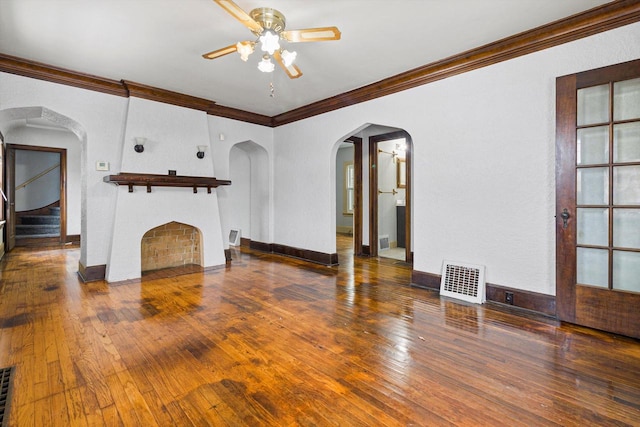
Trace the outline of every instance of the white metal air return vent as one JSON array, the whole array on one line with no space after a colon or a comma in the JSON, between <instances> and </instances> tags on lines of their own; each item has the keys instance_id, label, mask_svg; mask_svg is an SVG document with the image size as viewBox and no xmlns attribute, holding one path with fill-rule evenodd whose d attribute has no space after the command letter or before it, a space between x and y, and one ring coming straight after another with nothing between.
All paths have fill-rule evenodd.
<instances>
[{"instance_id":1,"label":"white metal air return vent","mask_svg":"<svg viewBox=\"0 0 640 427\"><path fill-rule=\"evenodd\" d=\"M485 273L485 267L480 265L466 264L444 260L443 265L440 291L440 295L451 297L474 303L481 304L485 302L486 297L484 273Z\"/></svg>"},{"instance_id":2,"label":"white metal air return vent","mask_svg":"<svg viewBox=\"0 0 640 427\"><path fill-rule=\"evenodd\" d=\"M379 249L380 251L384 250L388 250L390 248L389 237L388 235L382 235L380 236L379 237Z\"/></svg>"}]
</instances>

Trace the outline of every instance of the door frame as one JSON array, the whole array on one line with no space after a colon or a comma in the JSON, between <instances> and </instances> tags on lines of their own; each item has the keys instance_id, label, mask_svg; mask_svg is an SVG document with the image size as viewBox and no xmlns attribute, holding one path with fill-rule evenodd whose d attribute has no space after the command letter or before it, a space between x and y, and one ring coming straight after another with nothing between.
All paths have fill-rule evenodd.
<instances>
[{"instance_id":1,"label":"door frame","mask_svg":"<svg viewBox=\"0 0 640 427\"><path fill-rule=\"evenodd\" d=\"M640 306L640 293L625 292L577 284L576 259L577 228L575 218L577 213L576 188L576 164L577 90L610 82L637 78L640 74L640 60L609 66L557 78L556 83L556 315L560 320L634 337L640 338L640 324L638 310ZM614 250L610 243L609 250Z\"/></svg>"},{"instance_id":2,"label":"door frame","mask_svg":"<svg viewBox=\"0 0 640 427\"><path fill-rule=\"evenodd\" d=\"M12 233L13 240L8 236L8 244L7 253L15 246L15 228L16 224L15 209L15 154L16 150L29 151L52 152L60 154L60 176L59 185L60 207L60 234L58 238L53 237L42 239L46 242L54 241L63 244L67 242L67 150L63 148L37 146L14 144L6 144L7 157L10 161L6 164L6 174L8 206L9 206L6 225L8 228L8 234Z\"/></svg>"},{"instance_id":3,"label":"door frame","mask_svg":"<svg viewBox=\"0 0 640 427\"><path fill-rule=\"evenodd\" d=\"M402 130L392 132L369 137L369 238L370 256L374 257L378 257L378 175L376 166L378 162L378 143L385 141L404 138L406 143L406 160L405 164L406 170L405 205L405 262L413 263L413 253L411 250L412 241L411 237L412 175L411 171L413 144L412 140L408 132Z\"/></svg>"},{"instance_id":4,"label":"door frame","mask_svg":"<svg viewBox=\"0 0 640 427\"><path fill-rule=\"evenodd\" d=\"M354 196L353 219L353 252L354 256L360 256L364 255L363 244L363 220L362 216L363 210L363 181L362 177L363 153L362 147L363 139L356 136L351 136L344 141L353 144L354 148L353 160L354 174Z\"/></svg>"}]
</instances>

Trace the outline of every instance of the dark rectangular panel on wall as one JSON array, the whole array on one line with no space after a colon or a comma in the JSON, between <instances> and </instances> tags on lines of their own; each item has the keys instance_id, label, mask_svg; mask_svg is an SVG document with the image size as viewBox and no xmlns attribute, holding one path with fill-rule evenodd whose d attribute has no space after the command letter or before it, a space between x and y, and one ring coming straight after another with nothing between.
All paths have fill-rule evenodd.
<instances>
[{"instance_id":1,"label":"dark rectangular panel on wall","mask_svg":"<svg viewBox=\"0 0 640 427\"><path fill-rule=\"evenodd\" d=\"M102 265L90 266L85 267L82 263L79 262L78 267L78 274L84 283L88 282L104 280L106 276L106 265Z\"/></svg>"}]
</instances>

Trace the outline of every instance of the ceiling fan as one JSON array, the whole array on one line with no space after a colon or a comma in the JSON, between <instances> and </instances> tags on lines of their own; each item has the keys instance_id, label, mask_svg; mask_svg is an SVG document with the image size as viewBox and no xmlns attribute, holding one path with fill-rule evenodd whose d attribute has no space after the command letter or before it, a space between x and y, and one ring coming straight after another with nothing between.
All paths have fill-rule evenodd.
<instances>
[{"instance_id":1,"label":"ceiling fan","mask_svg":"<svg viewBox=\"0 0 640 427\"><path fill-rule=\"evenodd\" d=\"M272 57L292 80L302 76L302 72L294 63L297 53L282 49L279 42L283 40L290 43L323 41L340 40L341 34L336 26L293 30L285 30L286 21L284 15L275 9L262 7L251 10L248 14L231 0L213 0L221 7L244 25L256 36L255 40L241 41L226 47L204 54L203 57L207 59L214 59L237 51L243 61L247 61L249 56L255 49L258 43L263 54L258 66L259 71L272 72L276 66L270 61Z\"/></svg>"}]
</instances>

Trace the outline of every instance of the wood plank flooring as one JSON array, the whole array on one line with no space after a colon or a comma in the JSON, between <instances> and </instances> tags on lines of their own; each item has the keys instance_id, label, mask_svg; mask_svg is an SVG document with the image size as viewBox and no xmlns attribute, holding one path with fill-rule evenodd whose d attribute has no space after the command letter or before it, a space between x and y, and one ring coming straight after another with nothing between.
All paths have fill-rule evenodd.
<instances>
[{"instance_id":1,"label":"wood plank flooring","mask_svg":"<svg viewBox=\"0 0 640 427\"><path fill-rule=\"evenodd\" d=\"M244 249L234 250L231 268L165 278L152 277L112 284L101 282L82 284L76 276L79 249L13 250L0 264L0 367L16 366L9 424L13 426L328 426L423 426L470 425L507 426L640 425L640 342L493 305L477 306L439 298L437 293L409 286L410 267L392 260L353 259L345 246L341 246L339 267L326 267Z\"/></svg>"}]
</instances>

